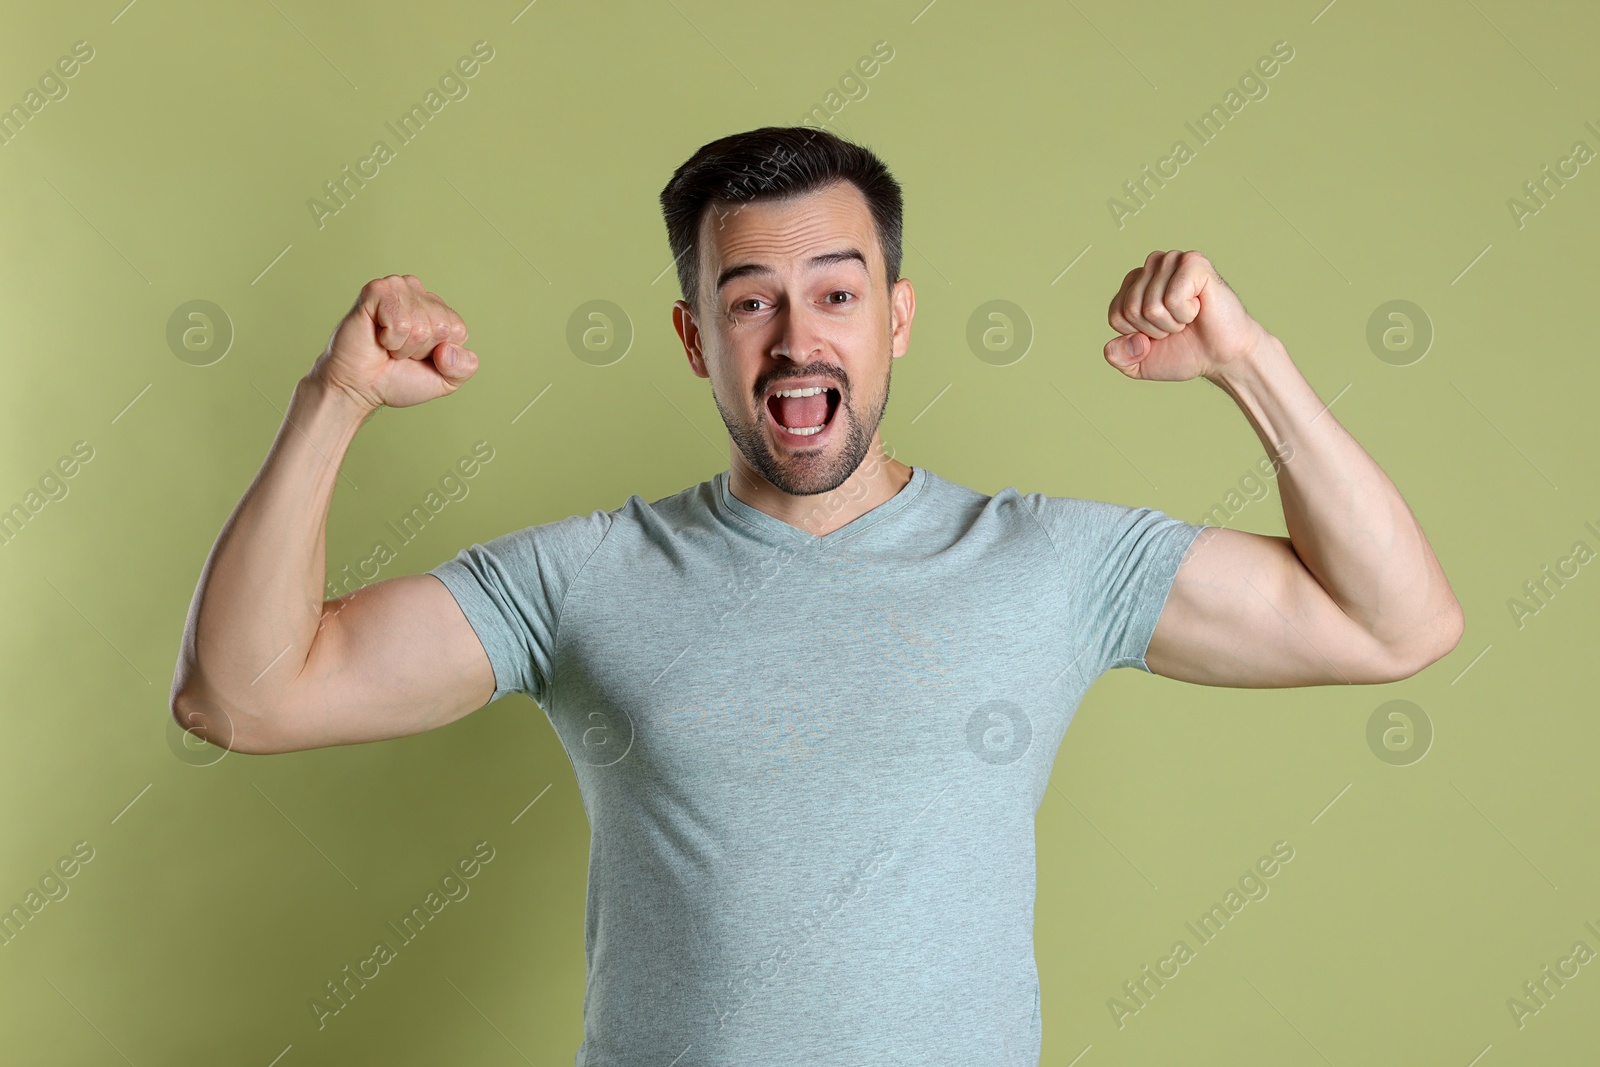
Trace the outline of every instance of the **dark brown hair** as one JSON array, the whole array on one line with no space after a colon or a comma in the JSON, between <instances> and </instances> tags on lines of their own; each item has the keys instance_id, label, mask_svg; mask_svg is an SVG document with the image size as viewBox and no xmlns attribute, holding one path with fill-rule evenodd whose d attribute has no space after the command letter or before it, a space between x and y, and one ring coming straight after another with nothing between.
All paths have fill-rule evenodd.
<instances>
[{"instance_id":1,"label":"dark brown hair","mask_svg":"<svg viewBox=\"0 0 1600 1067\"><path fill-rule=\"evenodd\" d=\"M899 184L876 154L823 129L808 126L768 127L727 136L703 145L677 169L661 193L660 201L684 299L699 312L699 228L707 208L800 196L839 180L849 181L862 191L874 221L886 270L886 288L898 280L902 256L902 192Z\"/></svg>"}]
</instances>

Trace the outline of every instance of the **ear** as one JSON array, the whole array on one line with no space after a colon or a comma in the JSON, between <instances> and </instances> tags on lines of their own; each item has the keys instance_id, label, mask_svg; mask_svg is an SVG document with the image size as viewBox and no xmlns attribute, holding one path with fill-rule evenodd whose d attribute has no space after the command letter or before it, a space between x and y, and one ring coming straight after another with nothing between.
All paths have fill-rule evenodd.
<instances>
[{"instance_id":1,"label":"ear","mask_svg":"<svg viewBox=\"0 0 1600 1067\"><path fill-rule=\"evenodd\" d=\"M900 358L908 350L912 322L915 310L915 296L912 284L908 279L901 278L897 281L891 290L890 297L891 329L891 354L893 358Z\"/></svg>"},{"instance_id":2,"label":"ear","mask_svg":"<svg viewBox=\"0 0 1600 1067\"><path fill-rule=\"evenodd\" d=\"M682 343L692 371L698 377L709 378L710 374L706 366L701 345L702 337L699 327L695 320L693 311L688 303L680 299L673 303L673 323Z\"/></svg>"}]
</instances>

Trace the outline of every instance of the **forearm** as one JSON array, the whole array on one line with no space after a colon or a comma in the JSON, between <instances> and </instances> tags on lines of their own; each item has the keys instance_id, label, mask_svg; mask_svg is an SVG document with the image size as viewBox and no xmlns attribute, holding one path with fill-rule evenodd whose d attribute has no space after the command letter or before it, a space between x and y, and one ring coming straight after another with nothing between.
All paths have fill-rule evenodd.
<instances>
[{"instance_id":1,"label":"forearm","mask_svg":"<svg viewBox=\"0 0 1600 1067\"><path fill-rule=\"evenodd\" d=\"M1296 555L1339 608L1386 647L1405 658L1437 656L1438 649L1451 647L1460 630L1460 609L1442 569L1411 510L1386 474L1334 417L1295 366L1280 340L1267 333L1252 355L1235 360L1209 379L1234 398L1271 456L1281 463L1278 481L1288 535Z\"/></svg>"},{"instance_id":2,"label":"forearm","mask_svg":"<svg viewBox=\"0 0 1600 1067\"><path fill-rule=\"evenodd\" d=\"M222 529L203 568L189 612L174 679L173 699L183 695L194 704L198 718L207 719L210 706L220 705L231 719L258 717L275 708L306 662L322 617L325 570L325 527L339 464L368 411L346 393L308 376L296 385L283 422L262 467Z\"/></svg>"}]
</instances>

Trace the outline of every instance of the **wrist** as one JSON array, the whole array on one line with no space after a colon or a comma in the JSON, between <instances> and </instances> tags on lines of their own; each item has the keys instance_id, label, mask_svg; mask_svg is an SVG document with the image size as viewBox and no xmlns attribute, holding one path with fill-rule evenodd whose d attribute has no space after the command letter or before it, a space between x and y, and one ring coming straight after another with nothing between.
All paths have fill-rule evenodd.
<instances>
[{"instance_id":1,"label":"wrist","mask_svg":"<svg viewBox=\"0 0 1600 1067\"><path fill-rule=\"evenodd\" d=\"M1252 385L1259 385L1268 374L1288 358L1287 350L1280 340L1263 328L1255 344L1250 350L1216 369L1202 376L1231 395L1236 395L1242 389L1247 389Z\"/></svg>"},{"instance_id":2,"label":"wrist","mask_svg":"<svg viewBox=\"0 0 1600 1067\"><path fill-rule=\"evenodd\" d=\"M301 378L295 388L295 399L301 399L318 413L325 413L342 421L359 425L384 405L376 403L335 381L331 381L312 371Z\"/></svg>"}]
</instances>

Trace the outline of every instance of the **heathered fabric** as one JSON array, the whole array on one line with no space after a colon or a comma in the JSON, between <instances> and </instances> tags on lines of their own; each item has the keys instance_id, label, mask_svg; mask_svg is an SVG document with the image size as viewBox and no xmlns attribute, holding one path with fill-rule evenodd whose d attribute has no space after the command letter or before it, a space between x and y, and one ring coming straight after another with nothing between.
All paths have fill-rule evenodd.
<instances>
[{"instance_id":1,"label":"heathered fabric","mask_svg":"<svg viewBox=\"0 0 1600 1067\"><path fill-rule=\"evenodd\" d=\"M1108 668L1148 668L1143 657L1181 559L1202 528L1151 509L1005 489L992 497L918 468L895 497L821 538L767 515L730 494L727 471L672 496L529 527L470 547L436 569L481 640L495 672L495 697L524 692L540 704L571 758L591 829L585 932L587 979L578 1067L938 1064L1037 1065L1042 1034L1033 946L1034 822L1060 741L1087 686Z\"/></svg>"}]
</instances>

